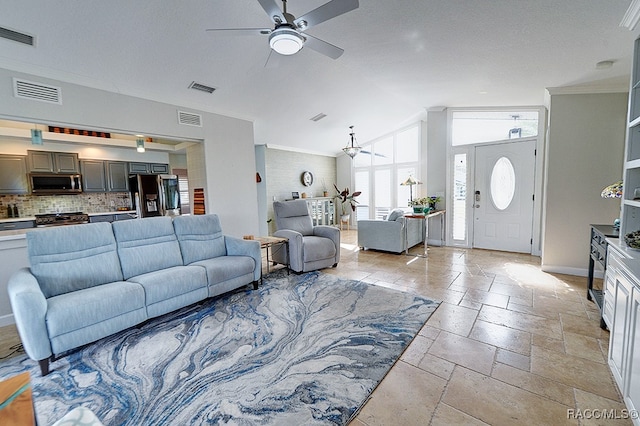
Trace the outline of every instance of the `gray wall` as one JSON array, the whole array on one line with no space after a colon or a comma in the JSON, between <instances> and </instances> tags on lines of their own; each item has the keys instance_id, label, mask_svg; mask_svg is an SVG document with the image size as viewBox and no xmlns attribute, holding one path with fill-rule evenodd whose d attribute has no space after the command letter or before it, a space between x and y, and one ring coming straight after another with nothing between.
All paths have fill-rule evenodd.
<instances>
[{"instance_id":1,"label":"gray wall","mask_svg":"<svg viewBox=\"0 0 640 426\"><path fill-rule=\"evenodd\" d=\"M611 224L620 214L620 201L616 199L604 199L599 195L604 187L622 178L622 172L627 110L627 93L607 93L603 94L573 94L551 95L549 129L546 151L545 192L543 223L542 270L577 275L586 275L589 256L590 224Z\"/></svg>"},{"instance_id":2,"label":"gray wall","mask_svg":"<svg viewBox=\"0 0 640 426\"><path fill-rule=\"evenodd\" d=\"M141 133L150 136L202 140L201 154L204 160L193 158L194 162L203 161L204 168L192 171L189 163L190 180L195 178L194 187L198 187L197 180L201 181L205 191L206 212L219 214L224 233L232 235L254 234L258 233L258 220L255 178L255 161L253 123L247 121L124 95L48 79L12 71L0 69L0 117L13 120L134 134ZM62 88L62 105L21 99L13 96L12 77L17 77ZM177 119L177 109L202 115L202 127L179 125Z\"/></svg>"},{"instance_id":3,"label":"gray wall","mask_svg":"<svg viewBox=\"0 0 640 426\"><path fill-rule=\"evenodd\" d=\"M273 200L282 201L291 198L293 192L306 193L308 197L322 196L323 188L323 179L330 197L336 195L333 186L336 181L336 158L334 157L297 152L276 149L267 147L265 166L266 190L267 218L273 218ZM306 187L301 183L301 176L304 171L311 171L314 177L313 185ZM270 234L276 229L272 221L269 226Z\"/></svg>"},{"instance_id":4,"label":"gray wall","mask_svg":"<svg viewBox=\"0 0 640 426\"><path fill-rule=\"evenodd\" d=\"M423 133L426 133L426 151L423 157L423 164L426 164L426 194L430 196L433 195L443 194L442 201L438 204L438 208L442 209L446 208L446 188L447 160L447 113L446 108L438 111L427 111L427 125L423 124ZM441 244L441 240L442 230L440 217L429 220L429 244Z\"/></svg>"}]
</instances>

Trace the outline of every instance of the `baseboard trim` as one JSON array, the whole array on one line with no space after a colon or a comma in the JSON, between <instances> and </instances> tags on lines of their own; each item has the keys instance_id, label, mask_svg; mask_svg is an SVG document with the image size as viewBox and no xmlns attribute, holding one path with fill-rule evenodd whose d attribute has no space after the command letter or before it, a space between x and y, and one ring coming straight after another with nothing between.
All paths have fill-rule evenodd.
<instances>
[{"instance_id":1,"label":"baseboard trim","mask_svg":"<svg viewBox=\"0 0 640 426\"><path fill-rule=\"evenodd\" d=\"M544 263L541 267L542 271L552 273L556 273L577 276L588 277L588 269L580 268L575 268L563 266L553 265L544 265ZM603 278L605 273L601 270L594 270L594 278Z\"/></svg>"},{"instance_id":2,"label":"baseboard trim","mask_svg":"<svg viewBox=\"0 0 640 426\"><path fill-rule=\"evenodd\" d=\"M0 327L2 327L10 325L15 324L15 320L13 314L7 314L9 315L0 316Z\"/></svg>"}]
</instances>

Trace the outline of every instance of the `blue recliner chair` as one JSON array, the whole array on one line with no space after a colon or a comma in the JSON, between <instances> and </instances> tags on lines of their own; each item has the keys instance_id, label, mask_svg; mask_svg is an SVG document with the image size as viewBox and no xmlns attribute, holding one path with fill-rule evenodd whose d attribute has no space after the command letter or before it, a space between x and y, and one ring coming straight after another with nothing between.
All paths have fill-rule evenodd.
<instances>
[{"instance_id":1,"label":"blue recliner chair","mask_svg":"<svg viewBox=\"0 0 640 426\"><path fill-rule=\"evenodd\" d=\"M336 227L324 225L314 226L306 201L301 199L281 202L276 201L273 205L277 230L273 236L288 238L288 251L277 251L273 253L273 260L278 263L289 265L290 269L297 273L306 272L336 266L340 258L340 230Z\"/></svg>"}]
</instances>

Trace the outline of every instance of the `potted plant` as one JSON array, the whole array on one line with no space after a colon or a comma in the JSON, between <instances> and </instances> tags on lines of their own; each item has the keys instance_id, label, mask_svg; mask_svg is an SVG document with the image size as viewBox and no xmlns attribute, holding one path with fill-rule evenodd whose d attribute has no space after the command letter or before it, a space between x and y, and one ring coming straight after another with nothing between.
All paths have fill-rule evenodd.
<instances>
[{"instance_id":1,"label":"potted plant","mask_svg":"<svg viewBox=\"0 0 640 426\"><path fill-rule=\"evenodd\" d=\"M416 214L423 214L425 211L425 207L427 207L429 203L429 198L425 197L421 198L417 198L409 201L409 207L410 205L413 209L413 213Z\"/></svg>"},{"instance_id":2,"label":"potted plant","mask_svg":"<svg viewBox=\"0 0 640 426\"><path fill-rule=\"evenodd\" d=\"M436 210L436 204L441 201L441 197L439 196L432 196L428 197L428 204L430 208L430 210Z\"/></svg>"},{"instance_id":3,"label":"potted plant","mask_svg":"<svg viewBox=\"0 0 640 426\"><path fill-rule=\"evenodd\" d=\"M341 192L334 183L334 187L337 193L336 199L337 198L341 201L341 222L348 222L350 215L351 211L355 211L356 205L358 201L354 199L362 193L358 191L351 193L350 192L349 188L346 188ZM351 210L349 212L349 206Z\"/></svg>"}]
</instances>

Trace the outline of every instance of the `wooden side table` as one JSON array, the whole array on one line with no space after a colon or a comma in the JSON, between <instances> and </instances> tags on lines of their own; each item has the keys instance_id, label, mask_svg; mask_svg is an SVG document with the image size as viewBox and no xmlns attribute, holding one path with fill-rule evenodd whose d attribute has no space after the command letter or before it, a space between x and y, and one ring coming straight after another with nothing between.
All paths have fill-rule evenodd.
<instances>
[{"instance_id":1,"label":"wooden side table","mask_svg":"<svg viewBox=\"0 0 640 426\"><path fill-rule=\"evenodd\" d=\"M288 249L288 238L267 236L265 237L257 237L254 239L260 243L261 249L264 248L266 252L267 273L271 272L270 271L270 265L269 250L273 251L273 246L278 245L285 248L285 250ZM289 270L289 266L287 263L287 271ZM262 280L262 272L261 274L261 282Z\"/></svg>"},{"instance_id":2,"label":"wooden side table","mask_svg":"<svg viewBox=\"0 0 640 426\"><path fill-rule=\"evenodd\" d=\"M0 424L4 426L30 426L36 424L34 407L32 397L32 391L30 383L30 374L26 372L0 382Z\"/></svg>"}]
</instances>

